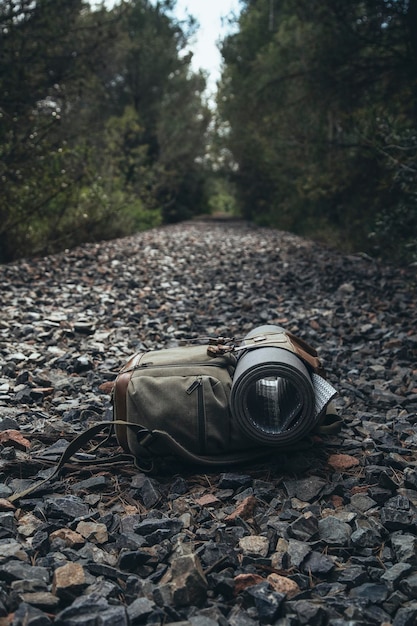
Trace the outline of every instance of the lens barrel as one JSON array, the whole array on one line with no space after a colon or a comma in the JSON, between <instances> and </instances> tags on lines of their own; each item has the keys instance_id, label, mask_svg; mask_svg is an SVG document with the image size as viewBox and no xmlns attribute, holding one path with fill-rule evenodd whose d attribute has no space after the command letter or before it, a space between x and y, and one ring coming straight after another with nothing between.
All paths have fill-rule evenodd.
<instances>
[{"instance_id":1,"label":"lens barrel","mask_svg":"<svg viewBox=\"0 0 417 626\"><path fill-rule=\"evenodd\" d=\"M315 393L310 373L301 359L292 351L271 345L251 347L243 351L239 358L233 379L230 400L231 412L244 432L253 440L263 444L274 446L286 445L298 440L308 433L314 427L316 419L315 408ZM259 336L286 332L280 326L265 325L256 328L245 336L244 341ZM273 343L273 335L269 343Z\"/></svg>"}]
</instances>

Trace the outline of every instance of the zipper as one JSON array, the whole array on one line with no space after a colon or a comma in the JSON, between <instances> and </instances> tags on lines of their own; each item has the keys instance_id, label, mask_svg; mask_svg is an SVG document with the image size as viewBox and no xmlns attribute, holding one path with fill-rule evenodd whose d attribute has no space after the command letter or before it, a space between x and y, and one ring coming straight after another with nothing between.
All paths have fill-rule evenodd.
<instances>
[{"instance_id":1,"label":"zipper","mask_svg":"<svg viewBox=\"0 0 417 626\"><path fill-rule=\"evenodd\" d=\"M140 357L139 361L135 364L126 369L122 369L121 373L124 373L141 369L145 369L151 367L155 368L180 367L196 367L194 366L202 367L204 366L226 368L226 370L229 366L228 364L207 362L202 362L166 363L156 364L153 362L141 363L142 360L147 353L143 353Z\"/></svg>"},{"instance_id":2,"label":"zipper","mask_svg":"<svg viewBox=\"0 0 417 626\"><path fill-rule=\"evenodd\" d=\"M194 367L196 366L201 367L209 366L210 367L218 367L228 369L229 364L218 363L206 362L201 362L167 363L157 364L153 362L141 363L140 362L127 370L127 371L151 367L158 368L176 367L180 368Z\"/></svg>"},{"instance_id":3,"label":"zipper","mask_svg":"<svg viewBox=\"0 0 417 626\"><path fill-rule=\"evenodd\" d=\"M188 389L186 391L187 394L190 395L197 390L197 416L198 438L199 442L200 454L204 454L206 450L206 415L204 397L204 389L203 380L200 375L199 377L195 379Z\"/></svg>"}]
</instances>

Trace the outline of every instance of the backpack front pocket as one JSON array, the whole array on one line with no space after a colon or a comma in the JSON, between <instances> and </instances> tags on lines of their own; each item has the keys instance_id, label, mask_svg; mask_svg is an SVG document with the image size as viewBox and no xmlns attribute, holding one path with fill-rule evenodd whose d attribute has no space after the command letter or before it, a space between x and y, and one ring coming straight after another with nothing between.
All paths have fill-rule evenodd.
<instances>
[{"instance_id":1,"label":"backpack front pocket","mask_svg":"<svg viewBox=\"0 0 417 626\"><path fill-rule=\"evenodd\" d=\"M218 454L228 449L230 438L230 427L229 398L230 388L214 377L206 375L193 376L149 376L142 374L131 379L128 390L128 413L130 420L150 430L161 430L167 432L183 446L197 454ZM135 441L135 434L128 434L129 445L134 453Z\"/></svg>"}]
</instances>

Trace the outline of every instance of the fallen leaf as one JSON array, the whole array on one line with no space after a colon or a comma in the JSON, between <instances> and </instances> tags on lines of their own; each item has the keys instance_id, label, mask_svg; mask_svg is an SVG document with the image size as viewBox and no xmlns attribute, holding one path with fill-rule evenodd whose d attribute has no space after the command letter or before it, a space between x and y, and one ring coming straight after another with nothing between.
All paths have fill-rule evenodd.
<instances>
[{"instance_id":1,"label":"fallen leaf","mask_svg":"<svg viewBox=\"0 0 417 626\"><path fill-rule=\"evenodd\" d=\"M367 493L369 489L369 485L365 485L361 486L356 486L352 487L350 491L352 495L357 494L363 493Z\"/></svg>"},{"instance_id":2,"label":"fallen leaf","mask_svg":"<svg viewBox=\"0 0 417 626\"><path fill-rule=\"evenodd\" d=\"M332 495L331 497L331 501L336 509L342 506L344 501L342 497L337 495Z\"/></svg>"},{"instance_id":3,"label":"fallen leaf","mask_svg":"<svg viewBox=\"0 0 417 626\"><path fill-rule=\"evenodd\" d=\"M249 587L256 585L260 583L264 582L265 579L261 576L256 574L240 574L234 578L235 586L235 594L237 595Z\"/></svg>"},{"instance_id":4,"label":"fallen leaf","mask_svg":"<svg viewBox=\"0 0 417 626\"><path fill-rule=\"evenodd\" d=\"M359 460L355 457L345 454L334 454L329 456L327 463L336 470L346 470L359 465Z\"/></svg>"},{"instance_id":5,"label":"fallen leaf","mask_svg":"<svg viewBox=\"0 0 417 626\"><path fill-rule=\"evenodd\" d=\"M19 431L10 429L0 432L0 444L17 448L21 450L24 450L30 447L30 443Z\"/></svg>"},{"instance_id":6,"label":"fallen leaf","mask_svg":"<svg viewBox=\"0 0 417 626\"><path fill-rule=\"evenodd\" d=\"M201 506L207 506L220 502L220 500L215 496L211 494L205 494L195 501L195 502Z\"/></svg>"},{"instance_id":7,"label":"fallen leaf","mask_svg":"<svg viewBox=\"0 0 417 626\"><path fill-rule=\"evenodd\" d=\"M123 506L123 509L126 515L133 515L139 513L139 507L134 505L126 504L126 502Z\"/></svg>"},{"instance_id":8,"label":"fallen leaf","mask_svg":"<svg viewBox=\"0 0 417 626\"><path fill-rule=\"evenodd\" d=\"M243 500L232 513L228 515L225 519L226 522L234 521L236 518L247 519L252 516L257 501L254 496L249 496Z\"/></svg>"}]
</instances>

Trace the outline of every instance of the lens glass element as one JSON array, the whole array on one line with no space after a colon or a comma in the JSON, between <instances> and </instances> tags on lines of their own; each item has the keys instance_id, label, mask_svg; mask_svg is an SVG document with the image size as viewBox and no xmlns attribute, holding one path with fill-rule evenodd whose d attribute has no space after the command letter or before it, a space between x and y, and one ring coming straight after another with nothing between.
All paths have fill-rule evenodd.
<instances>
[{"instance_id":1,"label":"lens glass element","mask_svg":"<svg viewBox=\"0 0 417 626\"><path fill-rule=\"evenodd\" d=\"M247 394L247 413L253 427L265 433L273 435L289 430L297 422L302 410L302 400L300 394L292 383L285 378L270 376L255 381L250 387Z\"/></svg>"}]
</instances>

